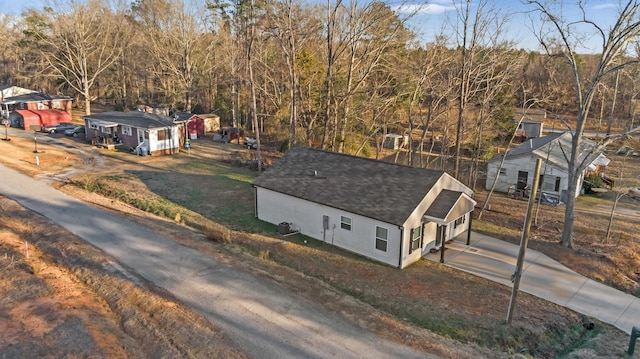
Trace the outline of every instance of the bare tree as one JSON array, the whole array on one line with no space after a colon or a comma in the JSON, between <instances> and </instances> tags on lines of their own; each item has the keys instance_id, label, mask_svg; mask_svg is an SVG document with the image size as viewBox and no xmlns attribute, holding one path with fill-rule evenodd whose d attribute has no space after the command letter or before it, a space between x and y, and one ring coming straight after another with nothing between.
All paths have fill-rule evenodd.
<instances>
[{"instance_id":1,"label":"bare tree","mask_svg":"<svg viewBox=\"0 0 640 359\"><path fill-rule=\"evenodd\" d=\"M458 9L456 25L459 56L459 70L457 87L458 95L457 119L456 123L454 177L460 178L460 170L461 148L464 140L464 129L467 106L473 99L479 84L476 80L480 72L484 72L484 63L478 61L477 56L479 51L484 48L489 48L499 40L503 26L506 21L506 14L502 14L486 0L481 0L472 6L471 0L458 0Z\"/></svg>"},{"instance_id":2,"label":"bare tree","mask_svg":"<svg viewBox=\"0 0 640 359\"><path fill-rule=\"evenodd\" d=\"M356 0L351 0L346 5L340 0L334 6L327 2L327 51L326 86L325 131L323 137L322 146L343 152L352 115L354 97L374 71L400 47L404 46L412 35L405 27L406 22L415 15L415 11L401 14L394 13L387 2L366 2L361 4ZM341 72L336 71L336 64L340 65Z\"/></svg>"},{"instance_id":3,"label":"bare tree","mask_svg":"<svg viewBox=\"0 0 640 359\"><path fill-rule=\"evenodd\" d=\"M91 113L92 88L101 74L116 62L124 49L129 43L129 28L126 23L121 4L110 2L106 0L89 0L85 2L70 0L66 2L56 2L50 7L45 8L48 24L45 31L31 33L40 45L39 49L54 74L82 96L84 100L85 114ZM54 9L64 9L65 11L55 12Z\"/></svg>"},{"instance_id":4,"label":"bare tree","mask_svg":"<svg viewBox=\"0 0 640 359\"><path fill-rule=\"evenodd\" d=\"M202 73L202 69L207 63L207 47L204 42L206 30L204 24L203 9L193 1L171 0L138 0L133 6L140 32L144 37L144 41L141 45L147 49L149 58L157 62L156 76L166 81L171 80L180 96L184 111L190 112L197 76Z\"/></svg>"},{"instance_id":5,"label":"bare tree","mask_svg":"<svg viewBox=\"0 0 640 359\"><path fill-rule=\"evenodd\" d=\"M266 30L276 40L281 50L286 66L288 78L288 90L289 112L288 126L289 130L288 139L286 145L288 149L298 141L298 123L303 103L299 64L305 44L312 34L320 29L320 23L315 21L309 7L305 7L296 0L281 0L273 3L273 12ZM277 71L277 66L272 70Z\"/></svg>"},{"instance_id":6,"label":"bare tree","mask_svg":"<svg viewBox=\"0 0 640 359\"><path fill-rule=\"evenodd\" d=\"M577 7L581 14L579 19L571 21L563 17L557 2L546 3L545 1L527 1L544 20L536 34L541 44L550 55L562 57L570 67L574 84L576 109L577 113L575 125L569 126L572 137L572 146L567 156L568 170L568 186L566 200L564 227L561 242L563 246L572 247L575 216L576 195L580 185L582 174L594 156L608 144L620 136L609 136L599 141L581 161L582 139L592 101L598 85L607 77L628 66L638 63L638 59L629 57L630 44L640 36L640 22L639 15L640 5L637 0L629 0L623 3L618 10L618 16L611 28L606 29L587 17L583 2L578 2ZM579 65L579 58L576 52L581 43L585 27L601 39L601 47L598 57L598 63L591 73L585 73ZM629 131L635 132L638 128Z\"/></svg>"},{"instance_id":7,"label":"bare tree","mask_svg":"<svg viewBox=\"0 0 640 359\"><path fill-rule=\"evenodd\" d=\"M259 174L262 170L260 132L260 128L258 124L255 84L252 53L255 36L255 5L254 0L251 0L249 15L250 26L249 41L247 47L247 62L249 74L251 97L251 103L252 121L256 138L257 147L256 152L257 167Z\"/></svg>"}]
</instances>

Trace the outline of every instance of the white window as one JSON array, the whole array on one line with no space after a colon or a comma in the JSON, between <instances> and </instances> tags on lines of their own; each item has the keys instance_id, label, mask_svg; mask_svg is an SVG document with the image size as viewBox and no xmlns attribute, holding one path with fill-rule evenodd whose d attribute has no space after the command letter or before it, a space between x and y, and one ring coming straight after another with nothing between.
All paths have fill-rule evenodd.
<instances>
[{"instance_id":1,"label":"white window","mask_svg":"<svg viewBox=\"0 0 640 359\"><path fill-rule=\"evenodd\" d=\"M464 223L465 223L465 216L463 216L455 220L454 224L454 228L456 228L460 225Z\"/></svg>"},{"instance_id":2,"label":"white window","mask_svg":"<svg viewBox=\"0 0 640 359\"><path fill-rule=\"evenodd\" d=\"M92 121L89 121L89 128L93 129L97 129L100 127L97 124Z\"/></svg>"},{"instance_id":3,"label":"white window","mask_svg":"<svg viewBox=\"0 0 640 359\"><path fill-rule=\"evenodd\" d=\"M421 248L422 230L422 226L419 226L411 230L411 238L410 253Z\"/></svg>"},{"instance_id":4,"label":"white window","mask_svg":"<svg viewBox=\"0 0 640 359\"><path fill-rule=\"evenodd\" d=\"M38 102L37 105L37 109L40 110L44 110L45 108L45 104L40 102Z\"/></svg>"},{"instance_id":5,"label":"white window","mask_svg":"<svg viewBox=\"0 0 640 359\"><path fill-rule=\"evenodd\" d=\"M59 109L61 108L61 104L60 101L53 101L52 106L54 107L52 108Z\"/></svg>"},{"instance_id":6,"label":"white window","mask_svg":"<svg viewBox=\"0 0 640 359\"><path fill-rule=\"evenodd\" d=\"M130 126L122 126L122 134L126 136L132 136L132 127Z\"/></svg>"},{"instance_id":7,"label":"white window","mask_svg":"<svg viewBox=\"0 0 640 359\"><path fill-rule=\"evenodd\" d=\"M352 226L352 222L351 218L343 216L341 216L341 228L346 230L351 231Z\"/></svg>"},{"instance_id":8,"label":"white window","mask_svg":"<svg viewBox=\"0 0 640 359\"><path fill-rule=\"evenodd\" d=\"M387 251L388 235L388 229L386 228L376 226L375 248L381 251L385 252Z\"/></svg>"}]
</instances>

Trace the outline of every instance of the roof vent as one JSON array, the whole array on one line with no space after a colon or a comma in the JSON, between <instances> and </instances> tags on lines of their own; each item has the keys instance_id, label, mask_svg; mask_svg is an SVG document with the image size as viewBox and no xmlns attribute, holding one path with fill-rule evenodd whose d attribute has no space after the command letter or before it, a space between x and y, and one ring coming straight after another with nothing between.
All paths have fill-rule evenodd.
<instances>
[{"instance_id":1,"label":"roof vent","mask_svg":"<svg viewBox=\"0 0 640 359\"><path fill-rule=\"evenodd\" d=\"M317 179L324 179L328 178L326 176L322 176L320 175L318 170L314 170L311 176Z\"/></svg>"}]
</instances>

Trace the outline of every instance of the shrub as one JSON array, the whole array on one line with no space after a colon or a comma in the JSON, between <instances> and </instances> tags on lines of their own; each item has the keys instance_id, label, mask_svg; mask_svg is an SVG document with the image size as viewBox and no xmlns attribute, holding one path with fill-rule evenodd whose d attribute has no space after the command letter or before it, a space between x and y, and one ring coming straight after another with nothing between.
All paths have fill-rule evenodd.
<instances>
[{"instance_id":1,"label":"shrub","mask_svg":"<svg viewBox=\"0 0 640 359\"><path fill-rule=\"evenodd\" d=\"M208 223L204 228L203 232L208 240L219 243L231 243L231 231L227 228L221 225L214 223Z\"/></svg>"}]
</instances>

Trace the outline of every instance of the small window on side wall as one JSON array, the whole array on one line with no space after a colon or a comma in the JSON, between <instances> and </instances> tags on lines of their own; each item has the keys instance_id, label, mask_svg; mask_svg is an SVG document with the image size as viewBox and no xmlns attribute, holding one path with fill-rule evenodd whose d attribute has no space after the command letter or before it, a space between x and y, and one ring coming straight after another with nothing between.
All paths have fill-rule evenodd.
<instances>
[{"instance_id":1,"label":"small window on side wall","mask_svg":"<svg viewBox=\"0 0 640 359\"><path fill-rule=\"evenodd\" d=\"M345 216L341 216L341 228L346 230L351 231L352 226L352 222L351 218Z\"/></svg>"},{"instance_id":2,"label":"small window on side wall","mask_svg":"<svg viewBox=\"0 0 640 359\"><path fill-rule=\"evenodd\" d=\"M416 250L420 249L421 245L422 231L422 227L420 226L411 230L411 238L410 253L411 253Z\"/></svg>"},{"instance_id":3,"label":"small window on side wall","mask_svg":"<svg viewBox=\"0 0 640 359\"><path fill-rule=\"evenodd\" d=\"M460 225L464 223L465 223L465 216L463 216L455 220L454 224L454 228L456 228Z\"/></svg>"},{"instance_id":4,"label":"small window on side wall","mask_svg":"<svg viewBox=\"0 0 640 359\"><path fill-rule=\"evenodd\" d=\"M506 175L507 173L505 168L500 168L499 173L501 175Z\"/></svg>"},{"instance_id":5,"label":"small window on side wall","mask_svg":"<svg viewBox=\"0 0 640 359\"><path fill-rule=\"evenodd\" d=\"M378 250L385 252L387 251L388 235L388 229L386 228L376 226L376 230L375 247Z\"/></svg>"}]
</instances>

